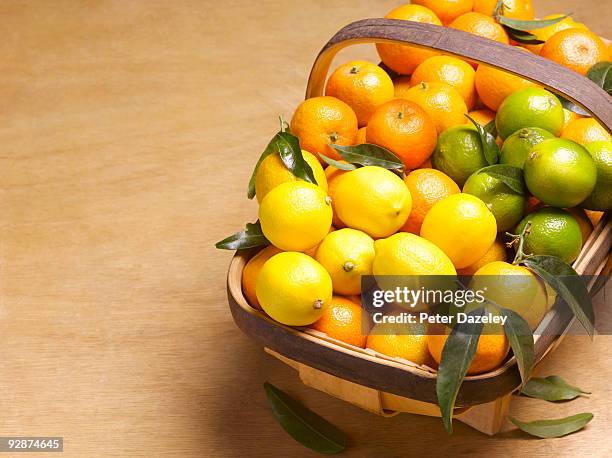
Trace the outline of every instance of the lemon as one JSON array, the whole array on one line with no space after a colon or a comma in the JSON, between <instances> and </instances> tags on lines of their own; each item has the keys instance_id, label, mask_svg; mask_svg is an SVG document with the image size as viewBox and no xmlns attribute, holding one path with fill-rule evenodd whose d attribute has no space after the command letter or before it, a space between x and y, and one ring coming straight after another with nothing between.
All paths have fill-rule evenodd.
<instances>
[{"instance_id":1,"label":"lemon","mask_svg":"<svg viewBox=\"0 0 612 458\"><path fill-rule=\"evenodd\" d=\"M348 228L344 228L328 234L323 240L316 251L315 258L329 273L332 279L334 293L345 295L355 295L361 293L361 275L372 275L372 265L375 253L373 238L361 231Z\"/></svg>"},{"instance_id":2,"label":"lemon","mask_svg":"<svg viewBox=\"0 0 612 458\"><path fill-rule=\"evenodd\" d=\"M282 252L269 259L262 268L256 283L256 293L258 301L265 312L273 319L283 324L293 326L305 326L313 323L322 317L325 308L332 302L332 281L329 274L317 261L305 254L296 252Z\"/></svg>"},{"instance_id":3,"label":"lemon","mask_svg":"<svg viewBox=\"0 0 612 458\"><path fill-rule=\"evenodd\" d=\"M513 265L502 261L494 261L480 268L474 275L470 287L474 291L481 290L487 300L491 301L503 308L512 310L521 316L528 323L531 330L535 330L547 311L548 307L548 294L543 281L525 267Z\"/></svg>"},{"instance_id":4,"label":"lemon","mask_svg":"<svg viewBox=\"0 0 612 458\"><path fill-rule=\"evenodd\" d=\"M270 190L283 183L293 181L299 180L284 164L279 154L269 154L261 163L257 169L255 186L257 199L260 203ZM318 159L312 154L302 149L303 158L313 171L314 177L318 185L327 193L328 188L327 181L325 173Z\"/></svg>"},{"instance_id":5,"label":"lemon","mask_svg":"<svg viewBox=\"0 0 612 458\"><path fill-rule=\"evenodd\" d=\"M425 217L421 229L421 236L438 246L451 260L456 268L460 269L469 266L485 255L495 241L497 233L497 225L495 217L482 200L474 196L463 193L452 195L436 203Z\"/></svg>"},{"instance_id":6,"label":"lemon","mask_svg":"<svg viewBox=\"0 0 612 458\"><path fill-rule=\"evenodd\" d=\"M270 191L262 201L259 210L259 218L263 234L272 244L285 251L304 251L317 245L330 230L332 218L331 200L327 196L323 189L313 184L302 181L291 181L279 185Z\"/></svg>"},{"instance_id":7,"label":"lemon","mask_svg":"<svg viewBox=\"0 0 612 458\"><path fill-rule=\"evenodd\" d=\"M334 206L341 221L349 227L361 230L373 237L377 238L386 237L394 233L404 225L411 211L412 203L410 192L402 179L390 171L380 167L372 166L366 166L349 172L339 177L334 192Z\"/></svg>"}]
</instances>

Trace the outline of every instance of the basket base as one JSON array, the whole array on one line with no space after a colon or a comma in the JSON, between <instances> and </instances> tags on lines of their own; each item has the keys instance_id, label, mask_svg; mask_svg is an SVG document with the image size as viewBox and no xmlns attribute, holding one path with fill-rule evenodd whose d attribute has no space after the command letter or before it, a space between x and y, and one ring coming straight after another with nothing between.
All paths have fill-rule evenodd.
<instances>
[{"instance_id":1,"label":"basket base","mask_svg":"<svg viewBox=\"0 0 612 458\"><path fill-rule=\"evenodd\" d=\"M440 412L437 405L399 396L357 384L332 375L286 357L268 348L264 348L266 352L298 371L301 381L308 386L350 403L360 408L384 417L391 417L401 413L408 413L429 416L440 417ZM487 435L493 435L499 432L506 422L510 408L511 394L510 394L488 403L461 409L456 409L454 418Z\"/></svg>"}]
</instances>

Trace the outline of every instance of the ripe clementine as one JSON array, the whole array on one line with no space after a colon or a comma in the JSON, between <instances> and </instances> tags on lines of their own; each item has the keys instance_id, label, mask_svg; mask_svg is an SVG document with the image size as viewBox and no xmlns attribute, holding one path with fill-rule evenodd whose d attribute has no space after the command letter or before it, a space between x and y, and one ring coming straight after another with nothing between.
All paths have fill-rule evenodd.
<instances>
[{"instance_id":1,"label":"ripe clementine","mask_svg":"<svg viewBox=\"0 0 612 458\"><path fill-rule=\"evenodd\" d=\"M583 117L574 112L565 108L563 109L564 115L564 121L562 129L562 131L572 122L577 119Z\"/></svg>"},{"instance_id":2,"label":"ripe clementine","mask_svg":"<svg viewBox=\"0 0 612 458\"><path fill-rule=\"evenodd\" d=\"M478 123L483 126L485 126L489 123L495 119L495 113L487 109L480 109L482 110L477 110L469 112L468 115ZM469 126L473 126L473 124L470 120L466 118L465 124L468 124Z\"/></svg>"},{"instance_id":3,"label":"ripe clementine","mask_svg":"<svg viewBox=\"0 0 612 458\"><path fill-rule=\"evenodd\" d=\"M259 274L265 262L273 256L283 251L271 244L260 251L247 262L242 272L242 290L247 300L252 307L261 310L262 308L260 305L256 295L256 285Z\"/></svg>"},{"instance_id":4,"label":"ripe clementine","mask_svg":"<svg viewBox=\"0 0 612 458\"><path fill-rule=\"evenodd\" d=\"M458 186L452 179L442 172L431 168L424 168L415 170L408 174L404 180L409 190L412 197L412 209L408 219L400 231L409 232L419 235L424 218L433 205L437 202L453 194L456 194L461 192Z\"/></svg>"},{"instance_id":5,"label":"ripe clementine","mask_svg":"<svg viewBox=\"0 0 612 458\"><path fill-rule=\"evenodd\" d=\"M457 17L450 25L450 27L503 43L509 44L509 38L504 28L491 17L481 13L475 12L470 12Z\"/></svg>"},{"instance_id":6,"label":"ripe clementine","mask_svg":"<svg viewBox=\"0 0 612 458\"><path fill-rule=\"evenodd\" d=\"M386 322L375 325L367 339L367 348L384 355L395 358L401 358L412 362L418 365L422 365L433 366L433 361L427 347L427 329L422 323L403 324Z\"/></svg>"},{"instance_id":7,"label":"ripe clementine","mask_svg":"<svg viewBox=\"0 0 612 458\"><path fill-rule=\"evenodd\" d=\"M416 103L401 99L395 99L379 107L372 116L367 126L366 137L368 142L387 148L396 154L404 163L408 169L413 169L421 164L430 157L436 145L437 139L436 125L427 112Z\"/></svg>"},{"instance_id":8,"label":"ripe clementine","mask_svg":"<svg viewBox=\"0 0 612 458\"><path fill-rule=\"evenodd\" d=\"M437 15L444 25L450 24L455 18L472 10L474 4L474 0L412 0L413 4L421 5L430 9Z\"/></svg>"},{"instance_id":9,"label":"ripe clementine","mask_svg":"<svg viewBox=\"0 0 612 458\"><path fill-rule=\"evenodd\" d=\"M326 95L338 98L348 104L356 114L359 126L366 125L371 115L376 108L394 97L394 89L392 80L386 72L377 65L367 61L355 60L342 65L334 71L327 82Z\"/></svg>"},{"instance_id":10,"label":"ripe clementine","mask_svg":"<svg viewBox=\"0 0 612 458\"><path fill-rule=\"evenodd\" d=\"M477 92L482 102L491 110L497 111L502 102L511 94L521 89L528 87L538 87L538 85L528 80L504 71L484 65L479 65L476 71L475 78L475 84Z\"/></svg>"},{"instance_id":11,"label":"ripe clementine","mask_svg":"<svg viewBox=\"0 0 612 458\"><path fill-rule=\"evenodd\" d=\"M580 28L584 29L588 28L584 24L575 22L571 16L567 16L562 20L552 25L537 29L531 30L530 33L534 34L538 39L545 42L556 33L562 30L573 28ZM536 54L539 54L544 44L538 44L536 45L524 45L524 47ZM553 14L544 17L544 20L555 19L566 15L563 14Z\"/></svg>"},{"instance_id":12,"label":"ripe clementine","mask_svg":"<svg viewBox=\"0 0 612 458\"><path fill-rule=\"evenodd\" d=\"M388 43L377 43L376 47L379 55L384 64L394 71L400 74L411 74L417 66L428 58L438 54L437 52L430 50L423 49L413 46ZM435 13L428 8L419 5L411 4L406 4L394 9L385 16L384 18L406 20L416 22L432 24L441 26L442 23Z\"/></svg>"},{"instance_id":13,"label":"ripe clementine","mask_svg":"<svg viewBox=\"0 0 612 458\"><path fill-rule=\"evenodd\" d=\"M394 90L396 98L403 98L406 93L411 87L410 80L411 82L411 76L400 76L394 79Z\"/></svg>"},{"instance_id":14,"label":"ripe clementine","mask_svg":"<svg viewBox=\"0 0 612 458\"><path fill-rule=\"evenodd\" d=\"M598 36L589 30L573 28L559 31L550 37L543 46L539 55L558 63L583 75L595 64L608 59L608 50L606 46Z\"/></svg>"},{"instance_id":15,"label":"ripe clementine","mask_svg":"<svg viewBox=\"0 0 612 458\"><path fill-rule=\"evenodd\" d=\"M612 137L602 125L593 118L580 118L572 121L562 129L561 137L571 140L582 145L596 141L611 141Z\"/></svg>"},{"instance_id":16,"label":"ripe clementine","mask_svg":"<svg viewBox=\"0 0 612 458\"><path fill-rule=\"evenodd\" d=\"M355 144L358 145L366 143L366 127L360 127L357 133Z\"/></svg>"},{"instance_id":17,"label":"ripe clementine","mask_svg":"<svg viewBox=\"0 0 612 458\"><path fill-rule=\"evenodd\" d=\"M415 70L410 79L410 85L415 86L422 82L436 82L448 84L458 91L464 100L468 110L474 106L477 96L475 88L475 72L472 66L465 61L455 57L449 56L434 56L421 63ZM397 87L396 85L396 97L397 95Z\"/></svg>"},{"instance_id":18,"label":"ripe clementine","mask_svg":"<svg viewBox=\"0 0 612 458\"><path fill-rule=\"evenodd\" d=\"M366 344L367 334L362 334L362 321L367 322L367 313L357 304L342 296L334 295L331 302L324 310L322 317L309 327L326 334L330 337L360 348L364 348Z\"/></svg>"},{"instance_id":19,"label":"ripe clementine","mask_svg":"<svg viewBox=\"0 0 612 458\"><path fill-rule=\"evenodd\" d=\"M532 0L504 0L502 13L506 17L514 19L529 20L534 20L534 14ZM493 13L498 0L474 0L474 4L473 11L491 16Z\"/></svg>"},{"instance_id":20,"label":"ripe clementine","mask_svg":"<svg viewBox=\"0 0 612 458\"><path fill-rule=\"evenodd\" d=\"M341 159L340 155L328 144L333 143L340 145L354 145L358 126L357 118L350 106L335 97L324 96L307 99L298 106L291 121L291 132L299 138L301 147L318 157L318 153L322 153L327 156L336 159Z\"/></svg>"},{"instance_id":21,"label":"ripe clementine","mask_svg":"<svg viewBox=\"0 0 612 458\"><path fill-rule=\"evenodd\" d=\"M404 95L404 99L414 102L426 111L434 121L438 134L453 126L463 124L468 110L464 101L460 94L454 88L444 83L432 82L430 83L422 82L413 87Z\"/></svg>"}]
</instances>

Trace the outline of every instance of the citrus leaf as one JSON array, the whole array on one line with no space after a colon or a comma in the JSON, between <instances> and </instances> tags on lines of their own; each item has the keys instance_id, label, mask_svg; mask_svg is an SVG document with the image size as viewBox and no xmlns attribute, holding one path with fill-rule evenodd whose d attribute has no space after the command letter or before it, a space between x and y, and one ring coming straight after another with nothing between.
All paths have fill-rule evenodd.
<instances>
[{"instance_id":1,"label":"citrus leaf","mask_svg":"<svg viewBox=\"0 0 612 458\"><path fill-rule=\"evenodd\" d=\"M561 103L563 107L573 112L582 116L592 116L588 112L581 107L575 103L558 94L555 94Z\"/></svg>"},{"instance_id":2,"label":"citrus leaf","mask_svg":"<svg viewBox=\"0 0 612 458\"><path fill-rule=\"evenodd\" d=\"M582 413L564 418L551 420L540 420L529 422L522 422L509 416L510 421L523 431L533 436L541 438L555 438L565 436L581 429L593 419L593 413Z\"/></svg>"},{"instance_id":3,"label":"citrus leaf","mask_svg":"<svg viewBox=\"0 0 612 458\"><path fill-rule=\"evenodd\" d=\"M545 41L539 39L533 34L529 32L518 29L505 25L503 27L511 39L517 42L524 44L534 45L541 44L545 43Z\"/></svg>"},{"instance_id":4,"label":"citrus leaf","mask_svg":"<svg viewBox=\"0 0 612 458\"><path fill-rule=\"evenodd\" d=\"M526 186L524 182L522 169L504 164L495 164L481 169L476 173L485 173L501 181L512 191L520 195L526 195L527 193Z\"/></svg>"},{"instance_id":5,"label":"citrus leaf","mask_svg":"<svg viewBox=\"0 0 612 458\"><path fill-rule=\"evenodd\" d=\"M497 2L493 11L492 17L498 17L501 13L502 15L503 4L503 0L497 0Z\"/></svg>"},{"instance_id":6,"label":"citrus leaf","mask_svg":"<svg viewBox=\"0 0 612 458\"><path fill-rule=\"evenodd\" d=\"M592 394L589 392L584 391L577 387L567 384L561 377L552 375L544 378L532 378L526 383L521 392L523 395L552 402L557 401L562 401L571 400L583 394Z\"/></svg>"},{"instance_id":7,"label":"citrus leaf","mask_svg":"<svg viewBox=\"0 0 612 458\"><path fill-rule=\"evenodd\" d=\"M339 153L347 162L364 166L376 166L391 170L404 171L404 165L400 158L390 151L377 145L367 143L355 146L343 146L332 144L330 145L339 152Z\"/></svg>"},{"instance_id":8,"label":"citrus leaf","mask_svg":"<svg viewBox=\"0 0 612 458\"><path fill-rule=\"evenodd\" d=\"M337 161L326 156L320 153L318 153L319 155L323 160L325 162L329 165L341 170L348 170L346 171L354 170L357 168L354 164L346 163Z\"/></svg>"},{"instance_id":9,"label":"citrus leaf","mask_svg":"<svg viewBox=\"0 0 612 458\"><path fill-rule=\"evenodd\" d=\"M255 223L247 223L245 229L234 234L216 243L215 247L219 249L235 250L251 248L261 246L265 246L270 244L266 237L264 236L259 222Z\"/></svg>"},{"instance_id":10,"label":"citrus leaf","mask_svg":"<svg viewBox=\"0 0 612 458\"><path fill-rule=\"evenodd\" d=\"M594 334L594 325L595 319L592 302L587 289L583 281L573 268L564 262L560 258L553 256L539 255L529 256L529 257L523 261L524 265L530 268L553 288L569 306L575 316L592 338Z\"/></svg>"},{"instance_id":11,"label":"citrus leaf","mask_svg":"<svg viewBox=\"0 0 612 458\"><path fill-rule=\"evenodd\" d=\"M550 26L555 24L563 20L569 16L567 15L551 19L543 20L520 20L507 17L501 15L497 15L497 21L501 24L516 30L523 31L528 31L542 28Z\"/></svg>"},{"instance_id":12,"label":"citrus leaf","mask_svg":"<svg viewBox=\"0 0 612 458\"><path fill-rule=\"evenodd\" d=\"M450 333L443 349L437 375L436 390L438 402L444 425L448 433L452 433L452 417L456 399L461 385L474 356L483 327L483 323L473 323L468 322L457 324ZM468 314L471 316L483 316L484 308L480 307Z\"/></svg>"},{"instance_id":13,"label":"citrus leaf","mask_svg":"<svg viewBox=\"0 0 612 458\"><path fill-rule=\"evenodd\" d=\"M612 62L608 61L600 62L591 67L588 72L586 76L600 87L606 91L610 95L612 95Z\"/></svg>"},{"instance_id":14,"label":"citrus leaf","mask_svg":"<svg viewBox=\"0 0 612 458\"><path fill-rule=\"evenodd\" d=\"M276 143L275 145L276 134L269 143L265 149L260 156L254 168L248 184L247 195L248 199L253 199L256 194L255 186L257 170L265 158L267 158L270 154L277 153L277 150L275 149Z\"/></svg>"},{"instance_id":15,"label":"citrus leaf","mask_svg":"<svg viewBox=\"0 0 612 458\"><path fill-rule=\"evenodd\" d=\"M493 137L497 137L497 135L498 135L496 126L495 119L494 119L484 126L485 131L486 131L492 135Z\"/></svg>"},{"instance_id":16,"label":"citrus leaf","mask_svg":"<svg viewBox=\"0 0 612 458\"><path fill-rule=\"evenodd\" d=\"M264 387L270 407L275 418L290 436L303 445L321 454L335 454L345 450L347 440L343 432L323 418L307 408L273 385L266 382Z\"/></svg>"},{"instance_id":17,"label":"citrus leaf","mask_svg":"<svg viewBox=\"0 0 612 458\"><path fill-rule=\"evenodd\" d=\"M523 384L527 382L534 363L534 343L533 334L527 322L517 313L509 309L501 308L500 314L507 317L506 321L504 325L504 330L516 359Z\"/></svg>"},{"instance_id":18,"label":"citrus leaf","mask_svg":"<svg viewBox=\"0 0 612 458\"><path fill-rule=\"evenodd\" d=\"M465 116L470 120L475 127L479 135L480 140L483 150L485 158L488 164L492 165L497 163L499 159L499 155L500 151L495 138L490 131L473 119L473 118L466 114Z\"/></svg>"}]
</instances>

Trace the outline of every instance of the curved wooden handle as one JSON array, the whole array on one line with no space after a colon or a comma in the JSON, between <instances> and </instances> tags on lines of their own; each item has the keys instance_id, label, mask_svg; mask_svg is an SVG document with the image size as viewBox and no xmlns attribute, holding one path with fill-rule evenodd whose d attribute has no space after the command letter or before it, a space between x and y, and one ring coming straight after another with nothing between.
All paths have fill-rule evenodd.
<instances>
[{"instance_id":1,"label":"curved wooden handle","mask_svg":"<svg viewBox=\"0 0 612 458\"><path fill-rule=\"evenodd\" d=\"M349 24L336 33L320 52L313 65L310 75L306 94L306 98L323 95L325 82L332 60L341 49L352 44L382 42L408 44L441 51L445 53L474 60L520 76L540 84L581 106L590 113L612 133L612 97L590 80L575 72L546 59L501 43L465 32L446 27L394 19L366 19Z\"/></svg>"}]
</instances>

